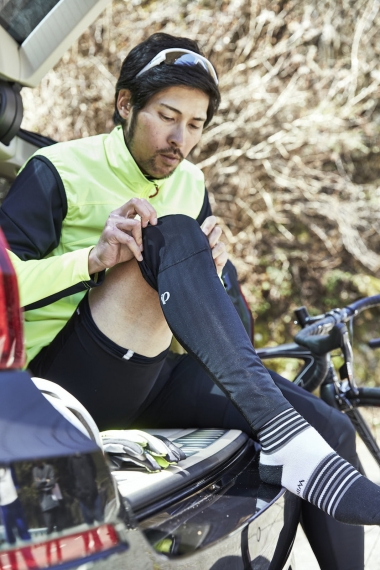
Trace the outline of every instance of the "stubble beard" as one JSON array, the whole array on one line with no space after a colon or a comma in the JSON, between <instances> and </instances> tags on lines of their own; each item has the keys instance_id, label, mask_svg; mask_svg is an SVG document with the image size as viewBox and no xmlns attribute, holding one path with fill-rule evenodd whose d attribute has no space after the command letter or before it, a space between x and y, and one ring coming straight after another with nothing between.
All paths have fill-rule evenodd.
<instances>
[{"instance_id":1,"label":"stubble beard","mask_svg":"<svg viewBox=\"0 0 380 570\"><path fill-rule=\"evenodd\" d=\"M182 155L175 151L171 148L161 149L158 151L151 157L145 161L140 165L140 169L147 175L157 179L166 179L172 176L175 171L178 167L184 158ZM164 175L156 175L157 171L158 171L157 160L161 154L177 154L179 161L168 174Z\"/></svg>"},{"instance_id":2,"label":"stubble beard","mask_svg":"<svg viewBox=\"0 0 380 570\"><path fill-rule=\"evenodd\" d=\"M145 160L137 163L133 151L133 139L137 120L137 116L132 116L132 119L129 125L124 130L124 139L127 147L130 153L143 174L154 179L166 179L172 176L172 175L184 159L184 157L180 150L170 147L156 151L152 156ZM174 154L178 156L179 160L178 164L166 175L156 175L157 170L157 166L156 162L160 154Z\"/></svg>"}]
</instances>

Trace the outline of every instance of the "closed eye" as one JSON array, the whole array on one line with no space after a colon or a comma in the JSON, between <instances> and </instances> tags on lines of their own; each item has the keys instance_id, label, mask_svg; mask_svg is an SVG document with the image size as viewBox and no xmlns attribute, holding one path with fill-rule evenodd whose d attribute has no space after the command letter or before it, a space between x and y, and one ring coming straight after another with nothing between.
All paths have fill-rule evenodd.
<instances>
[{"instance_id":1,"label":"closed eye","mask_svg":"<svg viewBox=\"0 0 380 570\"><path fill-rule=\"evenodd\" d=\"M163 120L168 121L170 121L174 119L171 117L166 116L161 113L160 112L160 116Z\"/></svg>"}]
</instances>

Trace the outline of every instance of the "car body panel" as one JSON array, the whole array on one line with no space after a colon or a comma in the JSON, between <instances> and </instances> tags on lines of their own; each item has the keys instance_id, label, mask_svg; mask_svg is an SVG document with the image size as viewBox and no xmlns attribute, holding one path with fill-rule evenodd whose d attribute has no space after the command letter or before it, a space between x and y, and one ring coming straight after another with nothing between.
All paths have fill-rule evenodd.
<instances>
[{"instance_id":1,"label":"car body panel","mask_svg":"<svg viewBox=\"0 0 380 570\"><path fill-rule=\"evenodd\" d=\"M1 111L1 99L5 96L1 82L6 86L15 84L21 86L34 87L38 85L45 74L57 63L64 53L74 42L93 22L111 0L62 0L52 1L52 8L47 13L46 4L43 0L26 3L22 0L2 0L0 6L0 128L3 121L11 121L9 125L5 124L6 133L11 128L12 120L16 123L11 135L12 139L0 142L0 176L8 180L13 180L20 168L33 153L38 149L38 145L33 145L21 137L15 135L22 118L22 102L19 94L16 99L19 108L14 117L7 115ZM17 21L17 26L28 26L27 13L22 22L22 8L25 4L29 10L40 11L41 20L37 19L37 25L28 33L23 41L18 36L12 26L12 18ZM8 20L2 19L2 14L8 15ZM15 37L22 42L16 41Z\"/></svg>"},{"instance_id":2,"label":"car body panel","mask_svg":"<svg viewBox=\"0 0 380 570\"><path fill-rule=\"evenodd\" d=\"M0 431L2 435L0 450L0 466L3 471L12 468L17 479L17 495L23 507L31 540L8 544L3 529L0 533L0 563L5 566L14 559L14 570L24 570L26 558L33 559L39 569L60 566L76 568L89 561L94 568L103 568L104 560L110 557L116 568L183 569L198 566L203 569L259 567L274 570L281 570L290 552L299 519L300 499L281 488L260 482L258 467L258 445L236 430L172 430L170 439L182 443L188 457L181 466L171 466L165 474L141 474L141 482L137 485L138 471L116 471L111 480L110 468L100 451L93 451L94 445L65 420L40 394L27 372L4 372L0 374L1 403L0 408ZM34 484L34 467L42 462L50 464L58 480L65 510L65 524L50 537L43 523L43 507ZM96 467L96 487L103 498L103 515L86 524L80 497L77 493L72 465L73 461L84 461L90 454ZM181 472L182 485L177 481L171 492L167 480L178 478ZM149 487L156 489L161 485L161 492L149 493ZM140 494L143 487L147 490L148 501ZM168 430L152 430L168 437ZM91 480L87 477L85 486L91 487ZM118 479L125 482L117 487ZM134 485L125 484L129 479Z\"/></svg>"},{"instance_id":3,"label":"car body panel","mask_svg":"<svg viewBox=\"0 0 380 570\"><path fill-rule=\"evenodd\" d=\"M237 568L256 567L252 562L258 563L260 557L262 568L281 568L290 552L298 522L301 503L299 499L280 487L265 484L261 482L258 470L258 451L253 442L249 440L227 465L222 466L215 472L212 480L205 480L202 488L177 501L171 502L156 512L152 512L147 516L144 510L136 513L139 524L149 542L157 552L165 552L170 561L163 566L169 568L187 568L191 559L192 567L209 568L225 568L229 567Z\"/></svg>"},{"instance_id":4,"label":"car body panel","mask_svg":"<svg viewBox=\"0 0 380 570\"><path fill-rule=\"evenodd\" d=\"M9 81L16 82L24 86L34 87L38 85L45 74L57 63L64 53L74 42L92 23L111 0L60 0L47 14L20 45L0 24L0 77ZM0 5L0 12L7 7L8 1Z\"/></svg>"}]
</instances>

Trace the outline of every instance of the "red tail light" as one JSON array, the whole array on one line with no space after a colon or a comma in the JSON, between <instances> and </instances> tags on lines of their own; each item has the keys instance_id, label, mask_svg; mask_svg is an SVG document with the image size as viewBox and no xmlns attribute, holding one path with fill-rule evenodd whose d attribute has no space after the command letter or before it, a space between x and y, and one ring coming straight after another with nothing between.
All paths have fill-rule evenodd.
<instances>
[{"instance_id":1,"label":"red tail light","mask_svg":"<svg viewBox=\"0 0 380 570\"><path fill-rule=\"evenodd\" d=\"M22 319L19 301L18 287L16 275L5 248L9 248L3 233L0 228L0 369L22 368L25 360Z\"/></svg>"},{"instance_id":2,"label":"red tail light","mask_svg":"<svg viewBox=\"0 0 380 570\"><path fill-rule=\"evenodd\" d=\"M106 524L97 528L86 530L70 535L44 541L38 544L25 545L6 551L0 551L0 570L19 570L44 569L64 565L73 561L83 562L83 559L90 558L90 559L100 555L106 556L116 551L122 547L115 529L111 524Z\"/></svg>"}]
</instances>

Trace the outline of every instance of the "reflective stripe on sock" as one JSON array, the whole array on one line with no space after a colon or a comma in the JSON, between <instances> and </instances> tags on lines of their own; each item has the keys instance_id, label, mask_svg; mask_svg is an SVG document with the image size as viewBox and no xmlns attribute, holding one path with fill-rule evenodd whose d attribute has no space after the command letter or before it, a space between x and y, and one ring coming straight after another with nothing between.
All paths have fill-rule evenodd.
<instances>
[{"instance_id":1,"label":"reflective stripe on sock","mask_svg":"<svg viewBox=\"0 0 380 570\"><path fill-rule=\"evenodd\" d=\"M303 498L329 514L334 513L350 485L362 476L353 467L334 452L308 423L308 422L293 409L288 409L278 415L265 425L258 435L262 448L262 464L271 463L273 470L277 456L279 461L277 467L281 467L281 483L287 486L289 469L292 473L290 479L295 487L293 491ZM302 449L305 444L305 437L297 437L306 430L310 430L308 439L312 448L310 457L310 449ZM288 463L293 461L298 457L297 464L291 467ZM306 451L309 456L305 463ZM268 470L268 465L262 471ZM318 443L322 444L320 449Z\"/></svg>"},{"instance_id":2,"label":"reflective stripe on sock","mask_svg":"<svg viewBox=\"0 0 380 570\"><path fill-rule=\"evenodd\" d=\"M304 430L309 428L310 426L293 408L286 410L267 423L262 430L258 433L259 440L262 446L263 451L267 454L275 453L277 451L287 444L293 438Z\"/></svg>"},{"instance_id":3,"label":"reflective stripe on sock","mask_svg":"<svg viewBox=\"0 0 380 570\"><path fill-rule=\"evenodd\" d=\"M304 498L324 511L333 516L341 500L350 487L361 475L348 463L335 453L326 457L316 469L305 488L303 495Z\"/></svg>"}]
</instances>

